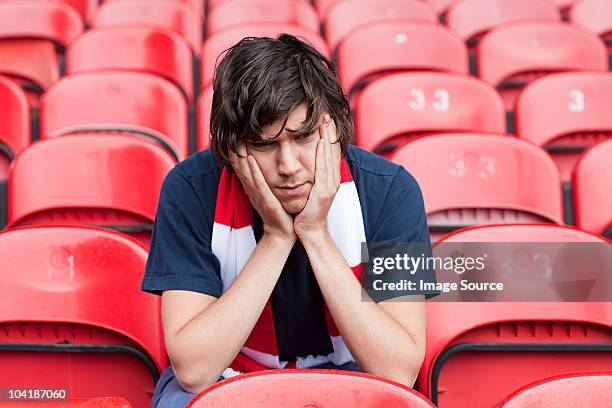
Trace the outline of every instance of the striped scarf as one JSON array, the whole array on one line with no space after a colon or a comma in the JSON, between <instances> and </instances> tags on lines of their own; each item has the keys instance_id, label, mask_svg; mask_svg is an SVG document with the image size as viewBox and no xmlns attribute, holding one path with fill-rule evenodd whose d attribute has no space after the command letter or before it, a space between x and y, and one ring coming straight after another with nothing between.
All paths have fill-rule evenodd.
<instances>
[{"instance_id":1,"label":"striped scarf","mask_svg":"<svg viewBox=\"0 0 612 408\"><path fill-rule=\"evenodd\" d=\"M256 246L253 225L253 210L248 197L235 173L229 167L224 167L219 184L212 235L212 252L219 259L224 292L231 286L246 263ZM230 367L224 371L223 376L227 378L241 373L276 368L305 368L328 362L340 365L354 360L335 324L327 307L325 305L326 322L334 352L323 356L298 357L295 362L290 363L279 359L271 302L268 300L259 318L246 342ZM357 190L347 163L341 159L341 183L328 213L327 224L330 236L348 264L359 280L361 271L361 242L366 242L362 215Z\"/></svg>"}]
</instances>

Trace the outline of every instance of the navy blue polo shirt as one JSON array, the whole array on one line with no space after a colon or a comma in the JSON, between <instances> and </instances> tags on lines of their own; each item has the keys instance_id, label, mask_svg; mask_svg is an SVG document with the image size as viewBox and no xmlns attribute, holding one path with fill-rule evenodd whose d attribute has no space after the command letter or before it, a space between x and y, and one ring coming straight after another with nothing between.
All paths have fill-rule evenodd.
<instances>
[{"instance_id":1,"label":"navy blue polo shirt","mask_svg":"<svg viewBox=\"0 0 612 408\"><path fill-rule=\"evenodd\" d=\"M210 149L196 153L175 166L163 183L142 287L144 291L159 295L165 290L189 290L220 298L223 286L220 274L220 264L211 250L211 238L218 186L222 170L222 166ZM423 242L432 251L421 192L415 179L402 167L371 153L351 145L347 150L345 158L350 169L359 195L367 242ZM333 351L325 320L324 301L303 246L297 241L291 252L271 296L280 360L291 360L298 356L325 355ZM255 239L259 240L264 230L260 217L255 213L254 222ZM433 271L424 271L432 274L428 280L436 281ZM375 301L387 299L382 296Z\"/></svg>"}]
</instances>

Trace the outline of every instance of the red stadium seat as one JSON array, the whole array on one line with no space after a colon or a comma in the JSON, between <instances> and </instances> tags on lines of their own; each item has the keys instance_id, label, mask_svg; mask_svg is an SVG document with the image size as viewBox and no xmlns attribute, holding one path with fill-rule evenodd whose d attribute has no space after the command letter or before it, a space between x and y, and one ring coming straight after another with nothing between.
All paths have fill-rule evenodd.
<instances>
[{"instance_id":1,"label":"red stadium seat","mask_svg":"<svg viewBox=\"0 0 612 408\"><path fill-rule=\"evenodd\" d=\"M441 408L491 407L501 399L521 386L548 376L581 371L609 370L612 363L612 316L610 302L443 302L427 302L426 354L418 379L418 388ZM589 242L605 246L605 240L571 227L547 225L507 225L469 228L452 234L441 241L438 245L445 243L482 243L490 246L492 242L526 243L567 242ZM538 256L539 252L534 253L534 248L545 250L542 244L525 244L524 249L517 249L517 255ZM550 408L557 405L542 405Z\"/></svg>"},{"instance_id":2,"label":"red stadium seat","mask_svg":"<svg viewBox=\"0 0 612 408\"><path fill-rule=\"evenodd\" d=\"M344 38L348 34L355 29L367 23L398 20L407 20L424 21L433 23L437 23L437 17L434 10L426 3L414 0L383 0L375 2L368 0L343 0L334 2L326 14L325 24L325 36L328 44L331 50L335 50L338 45Z\"/></svg>"},{"instance_id":3,"label":"red stadium seat","mask_svg":"<svg viewBox=\"0 0 612 408\"><path fill-rule=\"evenodd\" d=\"M189 155L188 130L188 110L186 100L179 90L169 82L154 75L136 72L96 72L77 74L66 77L56 83L43 97L41 101L40 128L41 138L52 138L79 132L90 132L125 133L140 137L161 145L177 159L181 159Z\"/></svg>"},{"instance_id":4,"label":"red stadium seat","mask_svg":"<svg viewBox=\"0 0 612 408\"><path fill-rule=\"evenodd\" d=\"M167 79L177 85L186 96L189 101L193 101L193 55L188 45L184 39L174 32L160 28L142 27L111 27L91 30L78 37L68 48L66 58L67 72L71 74L81 72L107 70L127 70L152 73Z\"/></svg>"},{"instance_id":5,"label":"red stadium seat","mask_svg":"<svg viewBox=\"0 0 612 408\"><path fill-rule=\"evenodd\" d=\"M213 86L208 86L202 93L198 101L197 110L197 151L207 150L210 146L210 124L213 90Z\"/></svg>"},{"instance_id":6,"label":"red stadium seat","mask_svg":"<svg viewBox=\"0 0 612 408\"><path fill-rule=\"evenodd\" d=\"M612 371L605 371L601 372L577 373L546 378L530 384L516 391L501 402L496 408L526 408L547 407L564 408L587 407L604 407L610 404L610 390L612 390Z\"/></svg>"},{"instance_id":7,"label":"red stadium seat","mask_svg":"<svg viewBox=\"0 0 612 408\"><path fill-rule=\"evenodd\" d=\"M0 181L6 179L8 174L8 167L13 158L30 143L30 127L29 106L25 95L22 90L6 78L0 77L0 105L2 108L2 113L0 116Z\"/></svg>"},{"instance_id":8,"label":"red stadium seat","mask_svg":"<svg viewBox=\"0 0 612 408\"><path fill-rule=\"evenodd\" d=\"M460 38L453 32L439 25L427 23L404 22L395 21L389 22L371 23L360 27L348 34L337 50L338 70L344 91L353 99L358 98L354 93L370 81L384 74L401 70L420 70L468 73L468 61L467 48Z\"/></svg>"},{"instance_id":9,"label":"red stadium seat","mask_svg":"<svg viewBox=\"0 0 612 408\"><path fill-rule=\"evenodd\" d=\"M174 31L186 39L195 54L200 50L202 43L202 14L191 2L158 0L123 0L106 2L101 6L92 22L93 27L128 25L142 25L160 27Z\"/></svg>"},{"instance_id":10,"label":"red stadium seat","mask_svg":"<svg viewBox=\"0 0 612 408\"><path fill-rule=\"evenodd\" d=\"M550 21L560 21L561 17L558 9L554 4L547 0L465 0L453 4L448 11L446 19L448 26L457 32L464 40L473 43L481 36L493 28L505 23L533 20Z\"/></svg>"},{"instance_id":11,"label":"red stadium seat","mask_svg":"<svg viewBox=\"0 0 612 408\"><path fill-rule=\"evenodd\" d=\"M415 177L422 189L432 239L439 238L441 234L471 225L506 223L538 223L543 222L562 223L563 217L561 186L557 169L546 152L531 144L510 136L478 134L441 134L422 137L404 144L391 155L390 160L402 165Z\"/></svg>"},{"instance_id":12,"label":"red stadium seat","mask_svg":"<svg viewBox=\"0 0 612 408\"><path fill-rule=\"evenodd\" d=\"M3 369L0 373L0 383L13 386L47 388L67 388L70 398L91 398L108 395L124 398L137 408L149 405L155 382L167 364L160 318L160 298L141 292L140 285L148 254L142 246L120 233L91 227L59 226L42 226L15 229L0 233L0 269L3 283L0 288L0 354Z\"/></svg>"},{"instance_id":13,"label":"red stadium seat","mask_svg":"<svg viewBox=\"0 0 612 408\"><path fill-rule=\"evenodd\" d=\"M473 131L499 133L505 133L505 121L503 105L499 95L488 85L472 77L459 75L436 73L398 73L379 79L366 87L358 100L355 115L357 138L356 145L371 151L383 152L392 148L408 137L425 133L440 132Z\"/></svg>"},{"instance_id":14,"label":"red stadium seat","mask_svg":"<svg viewBox=\"0 0 612 408\"><path fill-rule=\"evenodd\" d=\"M311 44L315 48L324 55L328 56L328 52L327 47L323 39L318 34L306 29L290 25L280 24L257 23L225 29L208 37L203 46L201 57L201 83L202 89L212 82L217 60L228 49L245 37L252 36L263 36L275 38L282 33L286 33L291 34L300 38Z\"/></svg>"},{"instance_id":15,"label":"red stadium seat","mask_svg":"<svg viewBox=\"0 0 612 408\"><path fill-rule=\"evenodd\" d=\"M282 24L294 25L315 33L319 33L319 19L314 9L307 3L301 0L229 0L219 4L210 10L207 19L207 31L208 35L218 32L222 29L238 25L257 23Z\"/></svg>"},{"instance_id":16,"label":"red stadium seat","mask_svg":"<svg viewBox=\"0 0 612 408\"><path fill-rule=\"evenodd\" d=\"M516 96L520 89L533 80L544 75L556 72L576 70L607 70L608 64L606 49L604 43L594 35L569 24L549 22L532 22L530 23L516 23L492 30L482 38L476 52L479 77L496 87L501 92L508 110L512 110Z\"/></svg>"},{"instance_id":17,"label":"red stadium seat","mask_svg":"<svg viewBox=\"0 0 612 408\"><path fill-rule=\"evenodd\" d=\"M363 373L333 370L306 369L283 369L257 372L237 376L214 385L203 391L188 404L187 408L219 408L223 407L244 408L320 407L380 407L433 408L432 403L415 391L401 384L379 377Z\"/></svg>"},{"instance_id":18,"label":"red stadium seat","mask_svg":"<svg viewBox=\"0 0 612 408\"><path fill-rule=\"evenodd\" d=\"M31 102L35 107L39 95L59 78L60 72L59 60L60 56L56 51L56 47L66 47L83 29L83 23L77 12L71 7L65 4L39 1L29 1L25 2L0 2L0 74L6 75L29 91L28 95Z\"/></svg>"},{"instance_id":19,"label":"red stadium seat","mask_svg":"<svg viewBox=\"0 0 612 408\"><path fill-rule=\"evenodd\" d=\"M56 408L60 406L63 408L132 408L128 401L123 398L117 397L103 397L101 398L93 398L71 399L67 401L58 402L58 401L47 402L39 401L32 402L28 401L27 404L27 408ZM2 402L2 408L24 408L26 404L23 400L18 402Z\"/></svg>"},{"instance_id":20,"label":"red stadium seat","mask_svg":"<svg viewBox=\"0 0 612 408\"><path fill-rule=\"evenodd\" d=\"M162 149L148 142L131 137L112 135L73 135L73 136L36 142L26 149L13 161L8 180L8 226L52 224L70 224L103 226L128 233L144 245L148 245L155 217L160 188L165 176L175 164L173 158Z\"/></svg>"},{"instance_id":21,"label":"red stadium seat","mask_svg":"<svg viewBox=\"0 0 612 408\"><path fill-rule=\"evenodd\" d=\"M609 163L612 159L612 138L596 145L585 152L576 167L573 177L573 188L576 220L576 225L585 230L596 234L600 234L612 239L612 190L609 183L612 178L612 167Z\"/></svg>"},{"instance_id":22,"label":"red stadium seat","mask_svg":"<svg viewBox=\"0 0 612 408\"><path fill-rule=\"evenodd\" d=\"M602 38L607 44L609 52L612 51L612 2L605 0L583 0L576 3L569 11L569 20L574 24L594 33Z\"/></svg>"},{"instance_id":23,"label":"red stadium seat","mask_svg":"<svg viewBox=\"0 0 612 408\"><path fill-rule=\"evenodd\" d=\"M73 7L80 15L83 21L89 21L93 16L97 10L98 6L98 0L61 0L61 2L65 3Z\"/></svg>"},{"instance_id":24,"label":"red stadium seat","mask_svg":"<svg viewBox=\"0 0 612 408\"><path fill-rule=\"evenodd\" d=\"M612 136L612 115L610 115L610 107L612 103L612 74L595 72L577 72L551 75L535 81L524 89L518 98L515 111L517 135L523 138L548 149L559 166L562 178L566 182L570 182L572 169L581 152L599 141Z\"/></svg>"}]
</instances>

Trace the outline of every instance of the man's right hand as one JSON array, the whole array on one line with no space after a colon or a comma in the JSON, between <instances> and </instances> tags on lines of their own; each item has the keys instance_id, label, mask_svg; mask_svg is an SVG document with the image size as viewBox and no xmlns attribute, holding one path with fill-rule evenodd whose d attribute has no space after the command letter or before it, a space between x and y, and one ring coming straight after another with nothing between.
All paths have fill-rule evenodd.
<instances>
[{"instance_id":1,"label":"man's right hand","mask_svg":"<svg viewBox=\"0 0 612 408\"><path fill-rule=\"evenodd\" d=\"M229 151L230 162L244 189L249 198L252 205L261 217L264 225L264 234L295 242L297 238L294 230L293 217L285 211L278 199L275 197L267 183L254 157L247 154L247 150L243 143L239 143L237 147L237 152Z\"/></svg>"}]
</instances>

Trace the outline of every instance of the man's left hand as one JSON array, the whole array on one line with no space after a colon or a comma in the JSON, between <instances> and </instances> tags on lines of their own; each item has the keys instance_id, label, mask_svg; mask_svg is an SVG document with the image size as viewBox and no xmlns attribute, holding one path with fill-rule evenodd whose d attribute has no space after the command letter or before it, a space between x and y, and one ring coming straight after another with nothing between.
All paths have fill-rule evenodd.
<instances>
[{"instance_id":1,"label":"man's left hand","mask_svg":"<svg viewBox=\"0 0 612 408\"><path fill-rule=\"evenodd\" d=\"M340 185L340 162L341 150L336 133L336 126L326 113L323 124L319 128L320 139L317 146L315 168L315 180L305 207L294 219L294 228L297 235L301 239L310 234L317 234L327 231L327 216L332 203Z\"/></svg>"}]
</instances>

